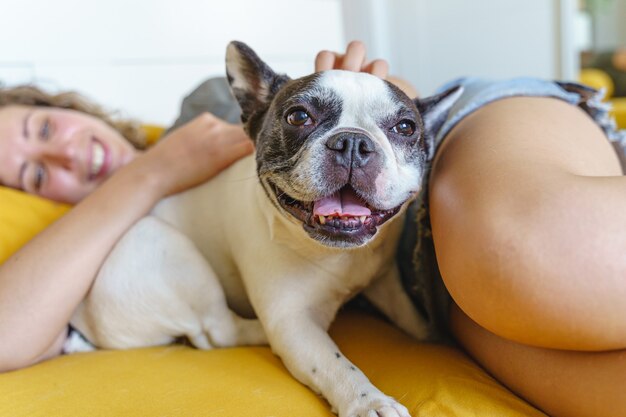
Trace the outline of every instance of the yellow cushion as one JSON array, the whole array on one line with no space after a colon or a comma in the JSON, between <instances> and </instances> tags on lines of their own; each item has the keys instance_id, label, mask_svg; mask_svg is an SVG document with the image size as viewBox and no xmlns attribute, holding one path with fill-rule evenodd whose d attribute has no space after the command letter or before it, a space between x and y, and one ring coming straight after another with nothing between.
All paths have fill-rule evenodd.
<instances>
[{"instance_id":1,"label":"yellow cushion","mask_svg":"<svg viewBox=\"0 0 626 417\"><path fill-rule=\"evenodd\" d=\"M142 129L146 138L146 142L148 145L152 145L157 142L160 137L161 137L165 130L163 126L147 124L143 124Z\"/></svg>"},{"instance_id":2,"label":"yellow cushion","mask_svg":"<svg viewBox=\"0 0 626 417\"><path fill-rule=\"evenodd\" d=\"M605 72L599 69L593 68L585 68L580 71L579 76L579 81L583 84L587 85L591 87L599 90L605 88L605 99L611 98L614 90L614 84L610 76Z\"/></svg>"},{"instance_id":3,"label":"yellow cushion","mask_svg":"<svg viewBox=\"0 0 626 417\"><path fill-rule=\"evenodd\" d=\"M593 68L584 68L579 75L579 81L594 88L599 89L603 88L607 91L605 97L612 107L611 114L614 118L618 127L621 129L626 129L626 98L622 97L612 97L614 90L614 84L610 76L602 70Z\"/></svg>"},{"instance_id":4,"label":"yellow cushion","mask_svg":"<svg viewBox=\"0 0 626 417\"><path fill-rule=\"evenodd\" d=\"M268 416L303 417L332 416L327 403L290 376L281 363L266 347L237 348L202 351L180 346L122 351L103 351L65 356L22 370L0 375L0 414L14 417L97 416L220 416L235 417ZM496 382L462 353L452 348L418 343L379 319L360 312L342 313L330 332L343 351L382 391L399 399L414 416L462 417L467 416L529 417L545 416Z\"/></svg>"},{"instance_id":5,"label":"yellow cushion","mask_svg":"<svg viewBox=\"0 0 626 417\"><path fill-rule=\"evenodd\" d=\"M0 187L0 263L4 262L8 257L42 230L68 210L69 206L52 202L48 200L5 187Z\"/></svg>"},{"instance_id":6,"label":"yellow cushion","mask_svg":"<svg viewBox=\"0 0 626 417\"><path fill-rule=\"evenodd\" d=\"M615 97L610 100L612 107L611 113L620 129L626 129L626 97Z\"/></svg>"}]
</instances>

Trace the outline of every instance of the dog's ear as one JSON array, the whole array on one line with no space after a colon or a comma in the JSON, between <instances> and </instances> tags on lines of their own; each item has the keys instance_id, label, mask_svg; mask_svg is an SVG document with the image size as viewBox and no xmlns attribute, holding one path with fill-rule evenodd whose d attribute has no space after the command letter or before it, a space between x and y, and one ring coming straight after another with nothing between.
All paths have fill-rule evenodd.
<instances>
[{"instance_id":1,"label":"dog's ear","mask_svg":"<svg viewBox=\"0 0 626 417\"><path fill-rule=\"evenodd\" d=\"M256 115L264 113L277 92L289 79L286 75L275 73L266 63L261 60L253 50L244 43L237 41L233 41L228 44L226 55L226 72L231 89L242 110L242 122L245 124Z\"/></svg>"},{"instance_id":2,"label":"dog's ear","mask_svg":"<svg viewBox=\"0 0 626 417\"><path fill-rule=\"evenodd\" d=\"M421 116L424 123L424 135L428 152L429 158L434 157L435 146L434 141L437 133L445 121L452 106L463 92L463 86L455 86L439 94L422 99L416 98L414 102Z\"/></svg>"}]
</instances>

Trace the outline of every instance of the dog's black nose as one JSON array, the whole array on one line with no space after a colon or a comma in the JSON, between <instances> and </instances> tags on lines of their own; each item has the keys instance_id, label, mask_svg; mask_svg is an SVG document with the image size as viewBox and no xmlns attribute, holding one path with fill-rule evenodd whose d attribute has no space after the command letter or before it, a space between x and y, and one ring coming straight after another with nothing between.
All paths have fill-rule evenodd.
<instances>
[{"instance_id":1,"label":"dog's black nose","mask_svg":"<svg viewBox=\"0 0 626 417\"><path fill-rule=\"evenodd\" d=\"M335 156L336 162L340 165L347 167L362 167L366 165L370 159L371 155L375 152L375 146L372 140L366 134L351 132L342 132L330 137L326 143L326 147L331 150L336 152Z\"/></svg>"}]
</instances>

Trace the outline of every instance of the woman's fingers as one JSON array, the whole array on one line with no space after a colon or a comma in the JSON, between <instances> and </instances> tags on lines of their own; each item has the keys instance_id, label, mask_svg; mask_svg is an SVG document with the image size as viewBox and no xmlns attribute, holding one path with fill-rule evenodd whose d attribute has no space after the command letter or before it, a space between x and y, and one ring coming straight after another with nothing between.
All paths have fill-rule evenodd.
<instances>
[{"instance_id":1,"label":"woman's fingers","mask_svg":"<svg viewBox=\"0 0 626 417\"><path fill-rule=\"evenodd\" d=\"M381 59L377 59L365 65L361 70L363 72L369 73L385 80L388 76L389 68L387 61Z\"/></svg>"},{"instance_id":2,"label":"woman's fingers","mask_svg":"<svg viewBox=\"0 0 626 417\"><path fill-rule=\"evenodd\" d=\"M334 52L325 50L318 53L315 60L315 71L323 71L333 69L348 70L358 72L362 69L365 63L366 51L365 45L359 41L353 41L347 46L345 54L341 54Z\"/></svg>"},{"instance_id":3,"label":"woman's fingers","mask_svg":"<svg viewBox=\"0 0 626 417\"><path fill-rule=\"evenodd\" d=\"M365 46L362 42L358 41L351 41L347 47L346 52L341 61L339 69L351 71L360 72L365 65L366 55L366 50Z\"/></svg>"},{"instance_id":4,"label":"woman's fingers","mask_svg":"<svg viewBox=\"0 0 626 417\"><path fill-rule=\"evenodd\" d=\"M362 41L351 41L348 45L344 54L334 52L325 50L318 53L315 60L315 72L335 69L369 73L386 80L389 69L388 63L385 60L377 59L368 63L366 60L366 48Z\"/></svg>"},{"instance_id":5,"label":"woman's fingers","mask_svg":"<svg viewBox=\"0 0 626 417\"><path fill-rule=\"evenodd\" d=\"M330 51L324 50L318 53L315 60L315 72L330 70L334 68L336 58L339 54L334 53Z\"/></svg>"}]
</instances>

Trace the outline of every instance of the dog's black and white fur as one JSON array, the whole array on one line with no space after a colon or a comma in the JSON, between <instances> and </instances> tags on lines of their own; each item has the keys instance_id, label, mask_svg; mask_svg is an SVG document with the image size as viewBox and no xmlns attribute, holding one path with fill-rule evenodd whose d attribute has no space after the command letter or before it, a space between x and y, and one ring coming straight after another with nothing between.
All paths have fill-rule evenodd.
<instances>
[{"instance_id":1,"label":"dog's black and white fur","mask_svg":"<svg viewBox=\"0 0 626 417\"><path fill-rule=\"evenodd\" d=\"M368 74L332 70L293 80L273 72L247 45L233 41L227 49L227 71L231 87L242 108L243 124L256 145L256 157L245 158L206 184L162 201L124 235L103 265L89 295L75 313L71 323L98 347L123 348L165 344L180 336L187 336L197 348L269 343L295 377L325 397L341 417L409 416L406 408L371 384L365 375L341 354L326 332L341 304L361 291L397 325L420 340L426 337L426 326L401 287L394 257L404 209L421 187L426 165L433 152L432 138L427 133L440 121L459 92L450 91L429 99L412 101L392 84Z\"/></svg>"}]
</instances>

